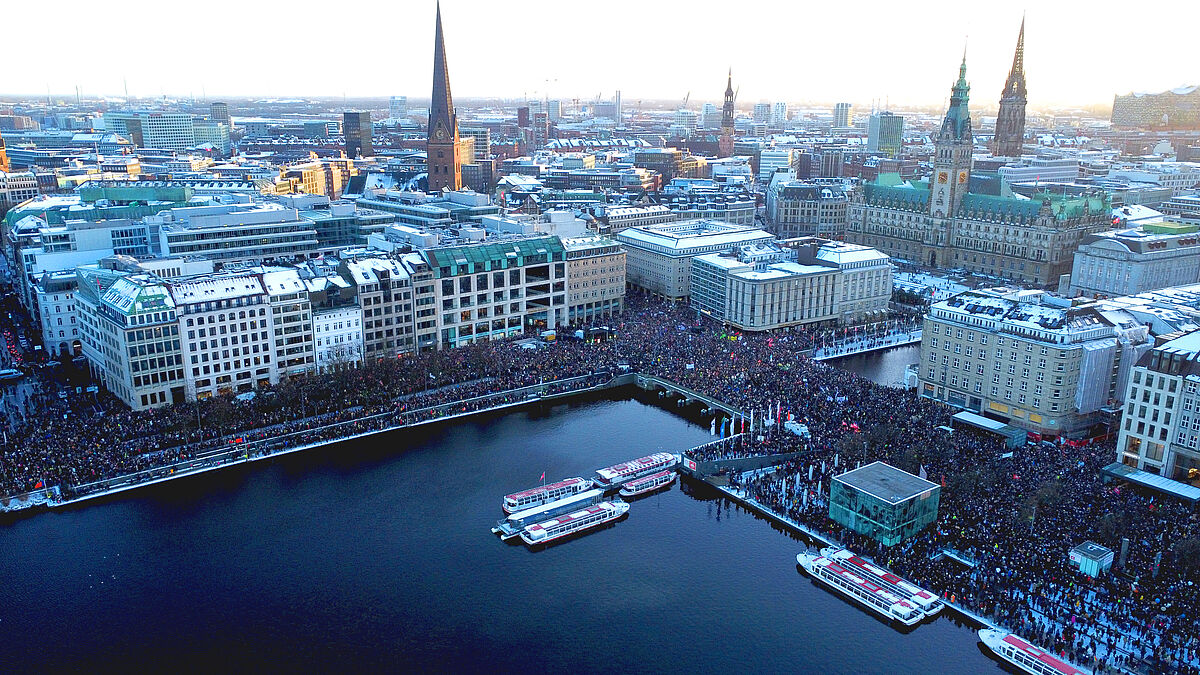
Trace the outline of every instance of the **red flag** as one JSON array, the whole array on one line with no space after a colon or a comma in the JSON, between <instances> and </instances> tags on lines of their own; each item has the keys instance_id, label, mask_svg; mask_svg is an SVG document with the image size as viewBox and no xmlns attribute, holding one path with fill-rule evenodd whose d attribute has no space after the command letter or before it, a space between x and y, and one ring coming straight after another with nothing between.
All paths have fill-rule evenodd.
<instances>
[{"instance_id":1,"label":"red flag","mask_svg":"<svg viewBox=\"0 0 1200 675\"><path fill-rule=\"evenodd\" d=\"M945 488L946 486L946 480L944 475L943 473L941 480L942 487Z\"/></svg>"},{"instance_id":2,"label":"red flag","mask_svg":"<svg viewBox=\"0 0 1200 675\"><path fill-rule=\"evenodd\" d=\"M40 489L44 488L44 482L39 480L35 485L34 488L36 489Z\"/></svg>"},{"instance_id":3,"label":"red flag","mask_svg":"<svg viewBox=\"0 0 1200 675\"><path fill-rule=\"evenodd\" d=\"M545 471L543 471L540 478L540 479L543 483L545 479Z\"/></svg>"}]
</instances>

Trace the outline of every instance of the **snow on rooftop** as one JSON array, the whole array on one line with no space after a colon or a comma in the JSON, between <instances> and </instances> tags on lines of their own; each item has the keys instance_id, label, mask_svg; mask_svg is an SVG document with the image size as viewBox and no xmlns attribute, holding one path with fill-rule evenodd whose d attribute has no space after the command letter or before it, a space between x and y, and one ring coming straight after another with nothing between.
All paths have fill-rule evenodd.
<instances>
[{"instance_id":1,"label":"snow on rooftop","mask_svg":"<svg viewBox=\"0 0 1200 675\"><path fill-rule=\"evenodd\" d=\"M266 292L261 281L257 275L220 275L203 277L176 283L171 285L171 294L178 304L215 301L260 295Z\"/></svg>"}]
</instances>

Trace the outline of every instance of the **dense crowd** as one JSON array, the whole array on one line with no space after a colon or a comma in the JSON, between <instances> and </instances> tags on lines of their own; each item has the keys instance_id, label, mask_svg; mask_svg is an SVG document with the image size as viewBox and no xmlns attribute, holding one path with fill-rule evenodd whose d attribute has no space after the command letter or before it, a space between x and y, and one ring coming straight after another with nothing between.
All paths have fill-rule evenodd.
<instances>
[{"instance_id":1,"label":"dense crowd","mask_svg":"<svg viewBox=\"0 0 1200 675\"><path fill-rule=\"evenodd\" d=\"M739 487L772 510L837 538L955 601L1069 657L1102 670L1148 664L1170 672L1200 673L1200 603L1195 585L1200 576L1180 545L1200 536L1195 509L1133 489L1101 484L1099 469L1115 456L1111 443L1080 448L1029 446L1007 458L1000 440L965 432L944 433L952 411L913 392L886 387L809 359L810 350L838 335L825 330L792 329L752 335L726 330L683 307L632 297L629 309L611 321L612 338L602 342L563 341L529 350L512 342L488 343L374 363L362 368L294 379L260 391L252 401L210 400L146 412L123 411L114 401L97 397L80 415L74 398L31 401L46 414L25 420L9 433L0 465L0 493L11 494L51 485L72 486L207 456L244 444L247 452L263 453L520 401L520 388L539 384L553 391L596 384L624 369L656 375L713 397L774 426L757 447L713 445L702 459L717 459L756 453L798 453L775 471L746 476ZM829 522L822 493L844 467L880 459L944 485L937 526L889 550ZM1067 550L1088 539L1119 550L1122 536L1131 541L1122 573L1093 580L1068 567ZM789 418L805 424L812 435L807 440L779 428ZM723 418L719 433L733 434L735 422ZM938 553L952 549L973 568Z\"/></svg>"}]
</instances>

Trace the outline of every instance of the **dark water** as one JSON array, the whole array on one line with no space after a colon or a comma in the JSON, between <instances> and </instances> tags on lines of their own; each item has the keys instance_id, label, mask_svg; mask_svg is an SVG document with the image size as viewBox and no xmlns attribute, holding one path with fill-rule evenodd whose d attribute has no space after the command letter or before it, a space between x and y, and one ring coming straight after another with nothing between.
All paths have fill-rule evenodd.
<instances>
[{"instance_id":1,"label":"dark water","mask_svg":"<svg viewBox=\"0 0 1200 675\"><path fill-rule=\"evenodd\" d=\"M843 370L854 372L879 384L902 388L905 369L907 365L918 362L920 358L920 344L915 344L886 350L866 353L828 361L827 363Z\"/></svg>"},{"instance_id":2,"label":"dark water","mask_svg":"<svg viewBox=\"0 0 1200 675\"><path fill-rule=\"evenodd\" d=\"M500 515L500 495L552 478L589 474L595 468L662 449L677 451L709 439L708 431L662 409L631 400L595 400L414 433L401 433L143 489L85 507L44 513L0 523L0 673L63 668L94 671L127 664L156 670L219 671L265 670L495 672L688 672L957 673L1000 671L979 649L974 631L943 616L905 636L797 572L794 557L803 545L764 521L705 495L689 496L681 485L633 503L628 519L612 527L539 552L501 542L488 529Z\"/></svg>"}]
</instances>

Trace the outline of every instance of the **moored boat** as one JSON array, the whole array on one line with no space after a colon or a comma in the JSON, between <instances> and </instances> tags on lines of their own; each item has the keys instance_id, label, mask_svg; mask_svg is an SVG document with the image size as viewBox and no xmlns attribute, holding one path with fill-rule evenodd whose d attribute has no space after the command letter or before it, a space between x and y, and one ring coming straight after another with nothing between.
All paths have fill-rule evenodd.
<instances>
[{"instance_id":1,"label":"moored boat","mask_svg":"<svg viewBox=\"0 0 1200 675\"><path fill-rule=\"evenodd\" d=\"M985 628L977 631L981 641L998 657L1025 672L1035 675L1092 675L1092 671L1072 664L1043 649L1034 645L1012 633L998 629Z\"/></svg>"},{"instance_id":2,"label":"moored boat","mask_svg":"<svg viewBox=\"0 0 1200 675\"><path fill-rule=\"evenodd\" d=\"M507 495L503 499L502 509L507 514L528 509L560 499L586 490L591 487L591 482L579 477L573 477L547 485L543 485Z\"/></svg>"},{"instance_id":3,"label":"moored boat","mask_svg":"<svg viewBox=\"0 0 1200 675\"><path fill-rule=\"evenodd\" d=\"M675 481L676 475L675 470L667 469L627 482L621 487L619 494L623 497L633 497L653 491L669 485Z\"/></svg>"},{"instance_id":4,"label":"moored boat","mask_svg":"<svg viewBox=\"0 0 1200 675\"><path fill-rule=\"evenodd\" d=\"M599 502L580 510L527 526L520 534L523 541L530 546L541 545L589 530L602 524L614 521L628 513L629 504L619 500Z\"/></svg>"},{"instance_id":5,"label":"moored boat","mask_svg":"<svg viewBox=\"0 0 1200 675\"><path fill-rule=\"evenodd\" d=\"M499 535L503 541L520 535L526 527L535 523L542 522L563 514L573 512L603 501L604 491L597 489L591 489L531 508L512 513L505 518L497 522L496 526L492 528L492 532Z\"/></svg>"},{"instance_id":6,"label":"moored boat","mask_svg":"<svg viewBox=\"0 0 1200 675\"><path fill-rule=\"evenodd\" d=\"M673 469L679 460L678 456L670 453L660 452L633 460L597 470L593 481L596 487L603 489L611 489L619 486L631 480L666 469Z\"/></svg>"},{"instance_id":7,"label":"moored boat","mask_svg":"<svg viewBox=\"0 0 1200 675\"><path fill-rule=\"evenodd\" d=\"M896 621L906 626L911 626L922 620L925 616L924 612L907 600L886 589L834 560L808 552L797 555L797 563L815 579L889 620Z\"/></svg>"},{"instance_id":8,"label":"moored boat","mask_svg":"<svg viewBox=\"0 0 1200 675\"><path fill-rule=\"evenodd\" d=\"M916 606L928 617L933 617L944 607L944 603L938 595L926 590L863 558L844 548L838 547L827 547L820 550L821 555L836 562L897 595Z\"/></svg>"}]
</instances>

